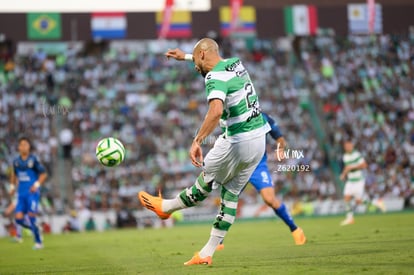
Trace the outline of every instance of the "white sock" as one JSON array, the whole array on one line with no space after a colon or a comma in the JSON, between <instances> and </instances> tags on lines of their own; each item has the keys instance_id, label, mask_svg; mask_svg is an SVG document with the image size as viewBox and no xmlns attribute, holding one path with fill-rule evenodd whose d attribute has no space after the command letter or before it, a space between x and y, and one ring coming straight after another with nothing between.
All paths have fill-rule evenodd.
<instances>
[{"instance_id":1,"label":"white sock","mask_svg":"<svg viewBox=\"0 0 414 275\"><path fill-rule=\"evenodd\" d=\"M187 208L184 204L179 197L177 197L173 199L163 199L162 204L162 211L166 213L171 213L177 210Z\"/></svg>"},{"instance_id":2,"label":"white sock","mask_svg":"<svg viewBox=\"0 0 414 275\"><path fill-rule=\"evenodd\" d=\"M223 240L223 237L215 236L210 236L210 238L206 245L200 250L199 255L202 259L203 258L210 256L213 256L214 253L218 244Z\"/></svg>"}]
</instances>

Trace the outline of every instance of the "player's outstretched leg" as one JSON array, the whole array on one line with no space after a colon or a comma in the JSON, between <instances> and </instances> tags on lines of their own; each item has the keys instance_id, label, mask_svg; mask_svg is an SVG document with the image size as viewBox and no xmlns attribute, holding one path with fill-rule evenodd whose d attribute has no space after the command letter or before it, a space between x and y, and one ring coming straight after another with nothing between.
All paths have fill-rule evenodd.
<instances>
[{"instance_id":1,"label":"player's outstretched leg","mask_svg":"<svg viewBox=\"0 0 414 275\"><path fill-rule=\"evenodd\" d=\"M213 255L217 248L224 238L231 226L234 222L236 215L239 196L234 194L222 187L221 193L221 197L222 201L220 210L216 218L211 231L210 237L207 243L200 251L195 253L194 257L188 261L184 263L184 265L211 264Z\"/></svg>"},{"instance_id":2,"label":"player's outstretched leg","mask_svg":"<svg viewBox=\"0 0 414 275\"><path fill-rule=\"evenodd\" d=\"M162 219L166 219L170 217L171 213L177 210L186 208L194 206L199 202L204 200L208 196L212 189L211 184L204 181L203 173L201 173L194 184L194 185L182 191L176 198L172 199L163 199L160 195L156 197L150 195L146 192L142 191L138 193L138 197L142 205L148 209L154 212Z\"/></svg>"}]
</instances>

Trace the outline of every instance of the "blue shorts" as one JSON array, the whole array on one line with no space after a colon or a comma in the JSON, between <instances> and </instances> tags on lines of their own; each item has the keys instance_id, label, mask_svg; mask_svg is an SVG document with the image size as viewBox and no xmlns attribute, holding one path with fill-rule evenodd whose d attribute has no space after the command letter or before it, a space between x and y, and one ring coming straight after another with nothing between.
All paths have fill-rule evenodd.
<instances>
[{"instance_id":1,"label":"blue shorts","mask_svg":"<svg viewBox=\"0 0 414 275\"><path fill-rule=\"evenodd\" d=\"M29 212L33 213L37 213L40 199L40 195L37 191L36 193L30 193L23 195L19 195L17 198L17 205L16 203L15 213L17 213L21 212L25 214Z\"/></svg>"},{"instance_id":2,"label":"blue shorts","mask_svg":"<svg viewBox=\"0 0 414 275\"><path fill-rule=\"evenodd\" d=\"M258 192L263 189L269 187L273 187L273 183L272 180L267 164L267 158L266 154L265 154L253 173L249 180L249 181L255 188Z\"/></svg>"}]
</instances>

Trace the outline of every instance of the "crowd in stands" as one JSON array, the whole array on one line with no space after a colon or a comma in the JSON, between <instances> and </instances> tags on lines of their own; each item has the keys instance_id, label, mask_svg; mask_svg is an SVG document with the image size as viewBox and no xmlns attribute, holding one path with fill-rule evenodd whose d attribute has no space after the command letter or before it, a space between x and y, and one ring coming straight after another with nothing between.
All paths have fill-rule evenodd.
<instances>
[{"instance_id":1,"label":"crowd in stands","mask_svg":"<svg viewBox=\"0 0 414 275\"><path fill-rule=\"evenodd\" d=\"M371 198L380 197L403 197L407 206L413 196L414 172L414 40L413 34L408 38L404 39L399 36L382 36L375 39L368 37L356 37L345 43L333 43L325 41L316 47L319 64L315 66L321 68L321 73L311 75L312 83L321 103L331 144L333 144L338 157L341 151L340 146L342 137L350 137L355 143L364 156L369 166L367 170L367 192ZM312 68L312 60L306 64Z\"/></svg>"},{"instance_id":2,"label":"crowd in stands","mask_svg":"<svg viewBox=\"0 0 414 275\"><path fill-rule=\"evenodd\" d=\"M64 212L69 205L78 210L86 208L96 210L117 209L120 219L129 217L130 211L140 207L135 195L142 189L154 194L160 189L168 197L191 185L200 171L192 166L188 158L189 145L207 110L203 79L194 69L192 63L167 60L162 54L164 48L179 47L191 53L194 41L151 44L144 53L123 49L119 50L109 49L87 54L70 51L52 57L39 50L27 56L9 56L2 59L0 69L0 180L7 183L12 158L16 153L16 138L23 133L32 138L37 153L52 175L63 153L71 163L70 179L74 192L72 202L59 200L63 195L50 181L44 190L54 210ZM414 40L400 36L383 35L376 37L359 37L343 39L327 36L300 40L291 51L281 47L277 41L258 40L251 46L240 40L222 40L223 56L239 56L249 72L259 96L262 109L276 119L291 149L301 153L279 164L272 152L275 148L271 139L268 145L268 161L277 193L287 200L312 200L343 197L331 165L340 162L342 152L341 143L346 136L352 138L368 162L367 188L371 197L402 197L408 200L413 197L414 171ZM116 168L104 168L95 160L95 146L101 137L115 136L123 142L127 151L125 163ZM257 195L248 187L241 197L245 203L260 201ZM285 167L298 165L309 167L309 171L287 172ZM204 144L205 153L220 133L218 129ZM0 207L4 207L8 200L5 188L0 188ZM314 106L318 114L316 119L309 114L309 105ZM324 139L318 138L318 122L326 134ZM326 151L322 143L331 145L332 152Z\"/></svg>"}]
</instances>

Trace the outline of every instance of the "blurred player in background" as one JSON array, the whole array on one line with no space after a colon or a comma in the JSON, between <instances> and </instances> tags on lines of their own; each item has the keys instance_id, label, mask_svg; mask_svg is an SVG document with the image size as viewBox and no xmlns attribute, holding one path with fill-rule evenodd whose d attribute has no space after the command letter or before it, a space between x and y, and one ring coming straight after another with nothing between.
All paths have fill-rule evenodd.
<instances>
[{"instance_id":1,"label":"blurred player in background","mask_svg":"<svg viewBox=\"0 0 414 275\"><path fill-rule=\"evenodd\" d=\"M344 143L344 152L343 158L344 168L340 176L341 181L346 181L344 191L344 200L346 204L346 213L347 211L346 219L341 222L341 225L348 225L354 223L354 213L358 206L362 204L366 205L368 209L371 204L382 212L386 212L386 209L383 201L379 198L373 200L364 192L365 188L365 179L364 170L368 166L366 162L359 151L355 150L353 142L347 139Z\"/></svg>"},{"instance_id":2,"label":"blurred player in background","mask_svg":"<svg viewBox=\"0 0 414 275\"><path fill-rule=\"evenodd\" d=\"M39 249L43 248L43 245L39 229L36 223L36 216L40 199L40 192L39 188L43 184L47 177L46 171L42 164L40 163L35 155L31 154L31 144L29 138L23 137L18 140L18 148L19 156L14 159L11 178L10 193L12 196L17 190L17 200L15 212L15 219L18 224L25 228L29 228L33 233L35 244L33 248L35 249ZM29 223L27 223L23 217L27 214L29 218Z\"/></svg>"},{"instance_id":3,"label":"blurred player in background","mask_svg":"<svg viewBox=\"0 0 414 275\"><path fill-rule=\"evenodd\" d=\"M250 178L249 181L260 194L265 204L271 207L275 213L290 229L296 245L301 245L305 244L306 240L303 230L296 225L284 203L279 200L275 195L275 191L272 179L267 164L267 155L266 152ZM284 157L283 151L286 145L286 142L281 131L275 121L267 113L262 113L272 129L267 133L276 141L277 147L277 151L274 153L278 154L277 159L283 159ZM225 247L222 241L216 250L221 250Z\"/></svg>"},{"instance_id":4,"label":"blurred player in background","mask_svg":"<svg viewBox=\"0 0 414 275\"><path fill-rule=\"evenodd\" d=\"M340 176L341 181L346 181L344 189L344 199L346 206L346 219L341 222L341 226L352 224L354 223L354 213L357 207L363 203L364 192L365 186L365 178L363 170L367 168L367 164L365 160L362 156L360 152L354 149L354 143L350 140L345 140L343 145L344 151L343 160L344 168Z\"/></svg>"},{"instance_id":5,"label":"blurred player in background","mask_svg":"<svg viewBox=\"0 0 414 275\"><path fill-rule=\"evenodd\" d=\"M223 59L220 55L217 43L213 39L205 38L198 41L193 50L193 54L184 54L180 49L170 50L165 55L178 60L194 60L195 68L205 79L206 91L208 103L208 110L200 129L193 141L190 150L190 158L193 165L203 169L193 186L182 191L176 198L167 200L160 197L154 197L143 191L137 195L143 206L153 211L162 219L170 217L171 213L177 210L195 206L209 195L213 189L221 185L221 207L211 230L210 237L205 246L183 265L211 264L213 255L218 245L222 241L235 220L240 193L244 188L253 172L265 153L266 141L266 133L271 129L261 114L259 100L247 71L238 58ZM220 123L224 133L219 137L204 159L201 145L204 139L212 133Z\"/></svg>"}]
</instances>

